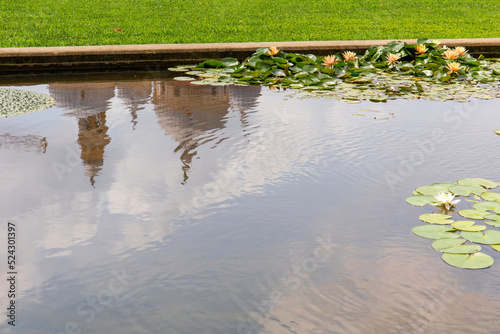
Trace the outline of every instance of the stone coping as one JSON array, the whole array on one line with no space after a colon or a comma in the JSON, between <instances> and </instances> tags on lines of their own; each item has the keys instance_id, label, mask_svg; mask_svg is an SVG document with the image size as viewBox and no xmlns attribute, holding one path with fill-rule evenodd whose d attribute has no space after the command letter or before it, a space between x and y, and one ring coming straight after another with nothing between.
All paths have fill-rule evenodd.
<instances>
[{"instance_id":1,"label":"stone coping","mask_svg":"<svg viewBox=\"0 0 500 334\"><path fill-rule=\"evenodd\" d=\"M373 45L384 45L393 40L365 40L361 41L322 41L288 42L219 43L187 44L114 45L58 47L0 48L0 74L19 73L61 72L114 70L118 69L135 70L159 70L177 64L197 63L207 59L219 59L225 57L232 57L243 59L252 54L257 48L275 46L284 51L302 53L313 53L317 55L326 55L348 50L361 54L369 47ZM486 57L493 58L500 57L500 38L479 38L477 39L440 39L441 43L450 47L465 46L475 57L481 54ZM410 43L416 43L416 39L400 40Z\"/></svg>"}]
</instances>

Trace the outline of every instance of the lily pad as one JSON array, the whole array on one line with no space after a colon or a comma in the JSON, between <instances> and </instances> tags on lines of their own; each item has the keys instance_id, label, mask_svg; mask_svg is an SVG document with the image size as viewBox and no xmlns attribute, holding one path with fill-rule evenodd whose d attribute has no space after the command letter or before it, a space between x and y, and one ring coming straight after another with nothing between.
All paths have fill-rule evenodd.
<instances>
[{"instance_id":1,"label":"lily pad","mask_svg":"<svg viewBox=\"0 0 500 334\"><path fill-rule=\"evenodd\" d=\"M51 96L41 93L24 90L0 88L0 117L5 116L16 116L40 111L48 108L54 105L55 101Z\"/></svg>"},{"instance_id":2,"label":"lily pad","mask_svg":"<svg viewBox=\"0 0 500 334\"><path fill-rule=\"evenodd\" d=\"M458 212L458 214L465 218L472 219L484 219L485 217L491 213L487 213L489 212L479 210L465 209L467 210L462 210Z\"/></svg>"},{"instance_id":3,"label":"lily pad","mask_svg":"<svg viewBox=\"0 0 500 334\"><path fill-rule=\"evenodd\" d=\"M453 221L449 219L451 216L443 214L424 214L420 216L419 215L419 219L425 222L432 224L444 225L453 223Z\"/></svg>"},{"instance_id":4,"label":"lily pad","mask_svg":"<svg viewBox=\"0 0 500 334\"><path fill-rule=\"evenodd\" d=\"M495 244L497 245L491 245L492 248L497 251L500 252L500 244Z\"/></svg>"},{"instance_id":5,"label":"lily pad","mask_svg":"<svg viewBox=\"0 0 500 334\"><path fill-rule=\"evenodd\" d=\"M190 81L197 80L193 77L183 76L180 76L172 78L175 80L182 81Z\"/></svg>"},{"instance_id":6,"label":"lily pad","mask_svg":"<svg viewBox=\"0 0 500 334\"><path fill-rule=\"evenodd\" d=\"M434 196L441 192L445 192L445 193L449 191L450 186L454 186L452 185L438 184L433 184L435 185L426 186L422 186L415 189L419 194L430 196Z\"/></svg>"},{"instance_id":7,"label":"lily pad","mask_svg":"<svg viewBox=\"0 0 500 334\"><path fill-rule=\"evenodd\" d=\"M489 214L485 216L484 215L484 219L487 219L495 221L500 221L500 215L498 214Z\"/></svg>"},{"instance_id":8,"label":"lily pad","mask_svg":"<svg viewBox=\"0 0 500 334\"><path fill-rule=\"evenodd\" d=\"M480 202L476 203L473 205L474 209L478 210L487 211L493 211L498 214L500 213L500 202L496 202L484 201L485 202Z\"/></svg>"},{"instance_id":9,"label":"lily pad","mask_svg":"<svg viewBox=\"0 0 500 334\"><path fill-rule=\"evenodd\" d=\"M448 264L455 267L469 269L482 269L490 267L494 262L493 258L490 256L481 252L470 254L456 254L444 253L441 258Z\"/></svg>"},{"instance_id":10,"label":"lily pad","mask_svg":"<svg viewBox=\"0 0 500 334\"><path fill-rule=\"evenodd\" d=\"M472 242L483 244L500 244L500 231L496 230L490 230L492 229L484 231L484 235L482 232L470 232L462 231L460 235L465 239L466 239Z\"/></svg>"},{"instance_id":11,"label":"lily pad","mask_svg":"<svg viewBox=\"0 0 500 334\"><path fill-rule=\"evenodd\" d=\"M500 228L500 221L486 220L485 219L484 223L491 226Z\"/></svg>"},{"instance_id":12,"label":"lily pad","mask_svg":"<svg viewBox=\"0 0 500 334\"><path fill-rule=\"evenodd\" d=\"M449 188L450 189L448 190L457 195L464 196L469 196L473 194L479 195L484 192L484 188L478 186L460 185L456 185L458 186L453 186Z\"/></svg>"},{"instance_id":13,"label":"lily pad","mask_svg":"<svg viewBox=\"0 0 500 334\"><path fill-rule=\"evenodd\" d=\"M460 238L460 234L454 233L455 229L451 227L442 225L421 225L413 228L412 231L414 234L420 236L424 238L432 239L455 238Z\"/></svg>"},{"instance_id":14,"label":"lily pad","mask_svg":"<svg viewBox=\"0 0 500 334\"><path fill-rule=\"evenodd\" d=\"M452 227L458 230L462 231L466 231L473 232L482 231L486 229L486 226L482 225L475 225L475 222L471 221L461 220L463 221L456 221L451 224Z\"/></svg>"},{"instance_id":15,"label":"lily pad","mask_svg":"<svg viewBox=\"0 0 500 334\"><path fill-rule=\"evenodd\" d=\"M482 186L486 188L493 188L497 187L497 183L492 181L480 178L464 178L457 181L459 185L470 186Z\"/></svg>"},{"instance_id":16,"label":"lily pad","mask_svg":"<svg viewBox=\"0 0 500 334\"><path fill-rule=\"evenodd\" d=\"M472 244L462 245L467 240L461 239L438 239L433 242L431 246L437 251L446 253L461 254L469 254L481 251L481 246Z\"/></svg>"},{"instance_id":17,"label":"lily pad","mask_svg":"<svg viewBox=\"0 0 500 334\"><path fill-rule=\"evenodd\" d=\"M189 69L184 67L172 67L168 68L169 71L178 72L185 72L189 71Z\"/></svg>"},{"instance_id":18,"label":"lily pad","mask_svg":"<svg viewBox=\"0 0 500 334\"><path fill-rule=\"evenodd\" d=\"M407 203L408 203L415 206L421 207L427 204L430 204L434 202L435 200L436 199L432 196L422 195L418 195L414 196L410 196L405 199Z\"/></svg>"},{"instance_id":19,"label":"lily pad","mask_svg":"<svg viewBox=\"0 0 500 334\"><path fill-rule=\"evenodd\" d=\"M500 193L488 192L483 192L481 195L481 196L484 200L491 201L500 201Z\"/></svg>"}]
</instances>

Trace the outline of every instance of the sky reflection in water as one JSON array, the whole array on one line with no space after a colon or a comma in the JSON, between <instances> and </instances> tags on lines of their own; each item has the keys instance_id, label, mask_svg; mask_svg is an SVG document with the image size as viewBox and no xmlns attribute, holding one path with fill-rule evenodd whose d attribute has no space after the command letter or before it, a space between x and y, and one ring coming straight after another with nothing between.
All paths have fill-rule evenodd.
<instances>
[{"instance_id":1,"label":"sky reflection in water","mask_svg":"<svg viewBox=\"0 0 500 334\"><path fill-rule=\"evenodd\" d=\"M0 324L1 333L59 333L75 327L83 333L383 333L420 332L490 333L497 328L500 309L498 299L499 263L484 271L459 270L445 265L427 241L410 234L420 214L429 210L409 206L403 201L416 186L466 177L498 178L499 156L492 153L499 142L491 127L500 123L499 101L474 101L467 105L452 102L394 101L381 105L368 102L351 106L327 99L302 99L259 87L209 87L167 80L59 81L42 85L20 87L48 93L56 99L56 107L34 114L0 120L1 221L18 224L19 280L18 328ZM413 168L405 170L403 161L413 161ZM432 140L437 130L445 140ZM488 252L498 261L499 254Z\"/></svg>"}]
</instances>

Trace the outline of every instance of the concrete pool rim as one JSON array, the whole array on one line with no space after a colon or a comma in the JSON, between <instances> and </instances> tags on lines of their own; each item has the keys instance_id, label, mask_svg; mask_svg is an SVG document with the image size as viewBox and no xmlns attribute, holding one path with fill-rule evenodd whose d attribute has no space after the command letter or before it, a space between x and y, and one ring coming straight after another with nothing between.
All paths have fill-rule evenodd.
<instances>
[{"instance_id":1,"label":"concrete pool rim","mask_svg":"<svg viewBox=\"0 0 500 334\"><path fill-rule=\"evenodd\" d=\"M252 54L257 48L275 46L284 51L302 53L312 53L322 56L348 50L361 54L369 47L373 45L384 45L393 40L353 40L349 41L321 41L275 42L225 43L181 44L113 45L89 46L37 47L15 48L0 48L0 74L25 73L54 73L68 71L136 70L160 70L178 64L195 64L207 59L218 59L226 57L232 57L243 59ZM483 55L488 58L495 58L500 57L500 38L476 38L474 39L440 39L441 43L450 47L465 46L473 56ZM417 39L393 39L415 44Z\"/></svg>"}]
</instances>

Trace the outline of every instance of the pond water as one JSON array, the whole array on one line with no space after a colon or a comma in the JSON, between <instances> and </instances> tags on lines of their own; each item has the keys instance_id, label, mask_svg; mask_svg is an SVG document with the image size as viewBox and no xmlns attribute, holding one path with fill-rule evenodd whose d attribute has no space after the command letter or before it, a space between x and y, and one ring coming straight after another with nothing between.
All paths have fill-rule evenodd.
<instances>
[{"instance_id":1,"label":"pond water","mask_svg":"<svg viewBox=\"0 0 500 334\"><path fill-rule=\"evenodd\" d=\"M410 206L405 201L415 187L467 177L480 177L500 181L499 137L493 131L500 128L500 100L472 100L468 103L396 100L383 104L368 102L352 105L325 98L304 98L289 91L279 92L262 87L197 86L160 76L153 78L138 73L129 75L45 78L43 82L15 82L15 87L49 94L57 101L54 107L38 113L0 119L0 222L3 276L7 277L6 223L16 223L17 255L16 327L8 326L5 315L0 324L0 333L377 333L495 333L500 323L500 255L487 247L482 248L498 262L487 270L465 270L448 266L430 246L431 241L413 235L410 230L419 223L418 216L432 210ZM5 277L0 283L2 296L9 290ZM8 308L8 299L2 297L3 309ZM460 207L471 204L462 200Z\"/></svg>"}]
</instances>

